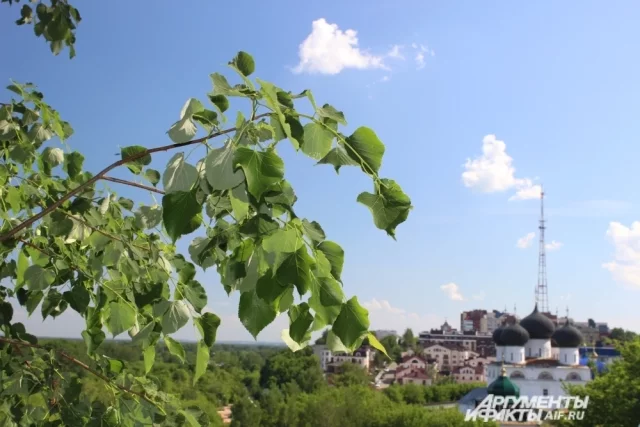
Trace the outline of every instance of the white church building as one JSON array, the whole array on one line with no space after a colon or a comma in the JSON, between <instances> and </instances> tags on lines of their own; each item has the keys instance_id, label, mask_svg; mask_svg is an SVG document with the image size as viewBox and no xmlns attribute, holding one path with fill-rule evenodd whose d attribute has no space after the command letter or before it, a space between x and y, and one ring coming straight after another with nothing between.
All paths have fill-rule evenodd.
<instances>
[{"instance_id":1,"label":"white church building","mask_svg":"<svg viewBox=\"0 0 640 427\"><path fill-rule=\"evenodd\" d=\"M503 367L508 378L519 388L521 396L563 396L567 395L563 387L564 382L583 386L592 379L590 367L580 364L579 347L583 340L581 333L567 321L562 327L556 328L554 323L545 315L539 312L536 304L534 311L518 323L498 328L492 336L496 346L496 361L487 366L487 382L491 383L499 378Z\"/></svg>"}]
</instances>

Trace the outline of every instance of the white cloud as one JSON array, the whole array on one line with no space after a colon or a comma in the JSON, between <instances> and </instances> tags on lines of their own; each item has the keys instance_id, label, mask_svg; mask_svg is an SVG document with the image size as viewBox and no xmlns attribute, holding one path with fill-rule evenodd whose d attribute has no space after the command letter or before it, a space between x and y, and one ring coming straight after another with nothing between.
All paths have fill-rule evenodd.
<instances>
[{"instance_id":1,"label":"white cloud","mask_svg":"<svg viewBox=\"0 0 640 427\"><path fill-rule=\"evenodd\" d=\"M425 58L423 53L422 52L418 52L415 57L415 60L417 65L417 69L419 70L425 67Z\"/></svg>"},{"instance_id":2,"label":"white cloud","mask_svg":"<svg viewBox=\"0 0 640 427\"><path fill-rule=\"evenodd\" d=\"M448 297L452 300L456 301L460 301L464 300L463 296L461 293L458 285L452 282L441 286L441 290L446 293Z\"/></svg>"},{"instance_id":3,"label":"white cloud","mask_svg":"<svg viewBox=\"0 0 640 427\"><path fill-rule=\"evenodd\" d=\"M423 330L427 330L441 326L443 318L433 314L419 314L412 312L408 312L404 309L392 306L387 300L379 300L374 298L361 304L369 310L369 317L372 330L379 329L390 329L402 334L406 328L411 328L416 334Z\"/></svg>"},{"instance_id":4,"label":"white cloud","mask_svg":"<svg viewBox=\"0 0 640 427\"><path fill-rule=\"evenodd\" d=\"M486 193L501 192L514 189L516 193L509 200L522 200L540 198L541 186L533 183L531 179L525 178L516 178L515 169L512 164L514 160L507 154L505 141L498 140L495 135L487 135L483 139L482 155L472 160L468 158L464 166L465 170L462 174L462 179L465 186L469 188L473 188Z\"/></svg>"},{"instance_id":5,"label":"white cloud","mask_svg":"<svg viewBox=\"0 0 640 427\"><path fill-rule=\"evenodd\" d=\"M563 243L554 240L545 245L546 250L551 251L552 251L560 249L563 245Z\"/></svg>"},{"instance_id":6,"label":"white cloud","mask_svg":"<svg viewBox=\"0 0 640 427\"><path fill-rule=\"evenodd\" d=\"M405 48L401 45L394 45L388 53L387 56L391 58L399 59L400 60L404 60L405 58L401 51Z\"/></svg>"},{"instance_id":7,"label":"white cloud","mask_svg":"<svg viewBox=\"0 0 640 427\"><path fill-rule=\"evenodd\" d=\"M300 63L292 70L296 73L307 72L334 75L339 73L344 69L350 68L357 69L366 69L385 68L382 57L374 55L360 49L358 45L357 31L350 29L343 31L339 29L338 25L329 23L322 18L312 22L312 33L299 45L299 53Z\"/></svg>"},{"instance_id":8,"label":"white cloud","mask_svg":"<svg viewBox=\"0 0 640 427\"><path fill-rule=\"evenodd\" d=\"M388 82L390 80L390 76L386 75L385 76L384 75L380 81L383 82Z\"/></svg>"},{"instance_id":9,"label":"white cloud","mask_svg":"<svg viewBox=\"0 0 640 427\"><path fill-rule=\"evenodd\" d=\"M603 264L603 267L611 273L614 280L625 285L635 288L640 288L640 221L631 223L631 227L627 227L618 222L611 222L606 234L609 240L613 245L615 250L614 255L614 260Z\"/></svg>"},{"instance_id":10,"label":"white cloud","mask_svg":"<svg viewBox=\"0 0 640 427\"><path fill-rule=\"evenodd\" d=\"M521 249L525 249L531 246L533 240L535 236L535 232L531 232L526 235L518 240L515 246Z\"/></svg>"}]
</instances>

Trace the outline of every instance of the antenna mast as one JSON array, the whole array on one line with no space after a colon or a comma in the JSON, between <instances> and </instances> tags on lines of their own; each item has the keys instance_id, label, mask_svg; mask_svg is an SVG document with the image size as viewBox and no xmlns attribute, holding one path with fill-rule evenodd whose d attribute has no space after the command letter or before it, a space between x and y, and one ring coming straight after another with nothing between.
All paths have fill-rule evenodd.
<instances>
[{"instance_id":1,"label":"antenna mast","mask_svg":"<svg viewBox=\"0 0 640 427\"><path fill-rule=\"evenodd\" d=\"M535 292L535 301L540 312L545 313L549 313L546 263L545 238L545 228L546 230L544 215L544 191L541 187L540 202L541 200L539 227L539 255L538 276L538 280Z\"/></svg>"}]
</instances>

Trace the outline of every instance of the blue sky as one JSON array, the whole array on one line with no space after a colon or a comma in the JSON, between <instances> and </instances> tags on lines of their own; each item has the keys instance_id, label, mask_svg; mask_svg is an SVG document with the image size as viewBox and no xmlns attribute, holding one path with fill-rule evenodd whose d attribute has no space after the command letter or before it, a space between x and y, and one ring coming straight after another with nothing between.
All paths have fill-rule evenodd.
<instances>
[{"instance_id":1,"label":"blue sky","mask_svg":"<svg viewBox=\"0 0 640 427\"><path fill-rule=\"evenodd\" d=\"M130 2L125 9L100 3L78 4L83 20L77 33L77 58L52 57L43 41L32 36L31 29L13 26L18 10L0 16L0 36L5 41L0 80L34 81L76 131L69 144L86 154L85 167L94 172L117 159L120 145L161 146L170 142L165 132L178 117L182 104L192 96L206 101L210 73L222 70L239 49L252 53L257 61L256 76L290 90L312 89L318 102L328 102L345 112L351 131L362 124L373 128L388 147L380 175L398 180L416 206L407 222L398 228L397 243L375 228L368 210L354 201L359 192L371 190L371 182L354 168L336 175L331 167L313 167L313 162L287 147L282 150L287 176L299 196L297 210L301 216L321 222L329 238L340 243L346 251L345 291L371 307L372 328L428 330L447 319L457 327L462 309L514 307L521 316L532 310L537 271L537 235L522 249L516 243L537 229L539 203L536 199L512 200L534 194L538 185L544 182L548 215L547 241L561 244L547 254L550 306L581 320L589 318L637 330L640 323L640 223L640 201L637 170L640 96L640 62L634 53L639 34L640 6L633 2L525 2L482 4L475 2L311 2L302 7L293 1L247 4L192 1L179 4ZM227 298L213 270L199 276L209 292L210 308L223 318L219 339L244 341L250 337L236 319L238 296ZM70 314L55 320L28 319L36 334L78 336L83 324ZM276 342L287 320L279 319L258 338ZM114 186L118 193L151 204L148 194ZM169 157L159 154L152 164L162 171ZM187 327L179 336L194 339L194 331ZM186 253L190 235L179 245ZM125 169L116 176L130 177Z\"/></svg>"}]
</instances>

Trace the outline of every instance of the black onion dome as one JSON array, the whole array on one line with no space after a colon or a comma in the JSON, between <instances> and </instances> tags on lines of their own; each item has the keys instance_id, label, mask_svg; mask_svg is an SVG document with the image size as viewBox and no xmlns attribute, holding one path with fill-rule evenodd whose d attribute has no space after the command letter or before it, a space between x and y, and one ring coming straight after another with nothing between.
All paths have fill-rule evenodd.
<instances>
[{"instance_id":1,"label":"black onion dome","mask_svg":"<svg viewBox=\"0 0 640 427\"><path fill-rule=\"evenodd\" d=\"M551 341L551 347L557 348L558 346L557 341L556 343L555 339L552 338Z\"/></svg>"},{"instance_id":2,"label":"black onion dome","mask_svg":"<svg viewBox=\"0 0 640 427\"><path fill-rule=\"evenodd\" d=\"M529 334L526 329L519 325L520 324L515 323L503 329L500 335L500 339L503 343L504 346L513 346L520 347L524 346L529 339Z\"/></svg>"},{"instance_id":3,"label":"black onion dome","mask_svg":"<svg viewBox=\"0 0 640 427\"><path fill-rule=\"evenodd\" d=\"M570 324L568 319L565 325L555 331L553 338L556 342L558 347L563 348L578 348L583 341L583 337L579 330Z\"/></svg>"},{"instance_id":4,"label":"black onion dome","mask_svg":"<svg viewBox=\"0 0 640 427\"><path fill-rule=\"evenodd\" d=\"M502 339L501 340L501 335L504 329L502 326L498 328L493 332L492 338L496 346L503 346L505 345Z\"/></svg>"},{"instance_id":5,"label":"black onion dome","mask_svg":"<svg viewBox=\"0 0 640 427\"><path fill-rule=\"evenodd\" d=\"M533 312L529 315L520 321L520 325L528 331L530 339L549 339L554 334L555 326L553 322L546 316L538 311L537 303Z\"/></svg>"}]
</instances>

